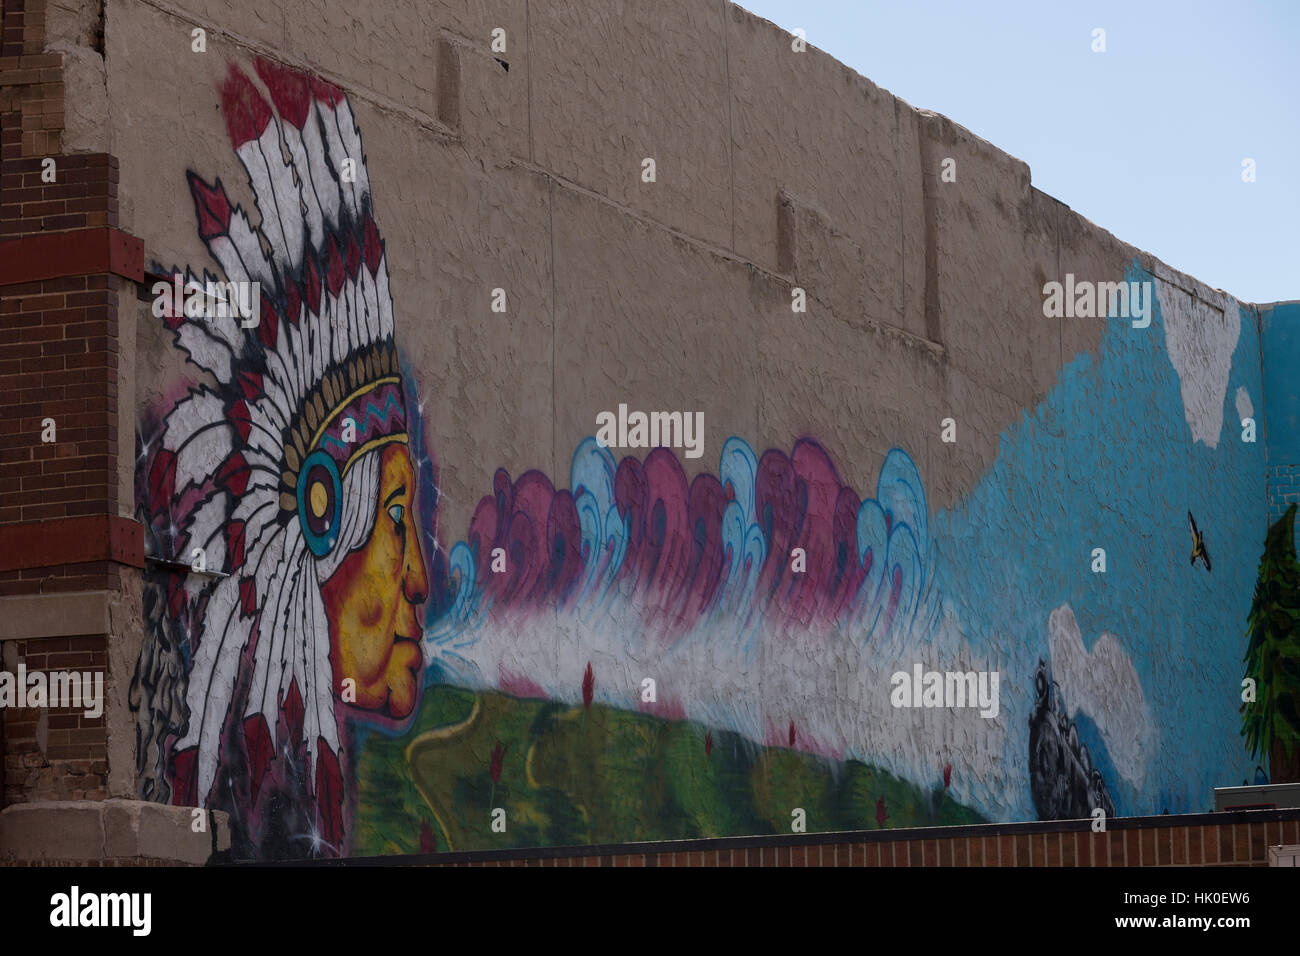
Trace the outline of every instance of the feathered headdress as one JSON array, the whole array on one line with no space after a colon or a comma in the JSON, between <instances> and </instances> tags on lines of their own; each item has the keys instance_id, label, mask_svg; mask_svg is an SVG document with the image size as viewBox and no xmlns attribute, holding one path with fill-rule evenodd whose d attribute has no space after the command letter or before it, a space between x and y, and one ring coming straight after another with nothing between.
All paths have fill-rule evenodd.
<instances>
[{"instance_id":1,"label":"feathered headdress","mask_svg":"<svg viewBox=\"0 0 1300 956\"><path fill-rule=\"evenodd\" d=\"M176 745L177 791L205 803L219 766L219 752L244 658L253 663L242 717L254 792L271 754L281 706L295 710L289 726L300 723L318 791L338 792L339 731L335 715L329 627L320 589L350 549L365 542L375 519L379 447L407 440L404 394L393 338L393 315L384 247L373 218L369 183L360 135L347 99L338 87L262 59L254 66L271 99L269 104L250 77L233 66L221 92L231 142L249 177L260 218L255 228L217 180L214 186L189 173L201 237L229 283L257 283L257 324L246 329L237 314L190 317L177 308L165 319L178 344L216 383L195 388L168 413L149 473L149 497L155 515L179 506L185 550L203 548L208 566L229 572L207 594L185 692L189 723Z\"/></svg>"}]
</instances>

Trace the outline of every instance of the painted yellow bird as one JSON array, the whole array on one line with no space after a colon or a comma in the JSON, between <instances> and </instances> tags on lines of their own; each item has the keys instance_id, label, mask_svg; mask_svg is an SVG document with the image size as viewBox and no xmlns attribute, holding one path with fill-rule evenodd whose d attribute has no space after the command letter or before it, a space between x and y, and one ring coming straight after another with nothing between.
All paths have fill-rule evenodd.
<instances>
[{"instance_id":1,"label":"painted yellow bird","mask_svg":"<svg viewBox=\"0 0 1300 956\"><path fill-rule=\"evenodd\" d=\"M1198 529L1192 514L1188 510L1188 523L1193 542L1190 562L1193 566L1198 558L1202 560L1207 571L1211 572L1211 563L1202 534Z\"/></svg>"}]
</instances>

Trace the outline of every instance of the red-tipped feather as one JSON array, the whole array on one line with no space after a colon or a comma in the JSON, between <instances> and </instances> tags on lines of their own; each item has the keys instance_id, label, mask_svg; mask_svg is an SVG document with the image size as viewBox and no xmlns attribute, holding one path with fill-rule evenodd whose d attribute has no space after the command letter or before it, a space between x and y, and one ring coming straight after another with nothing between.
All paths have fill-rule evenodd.
<instances>
[{"instance_id":1,"label":"red-tipped feather","mask_svg":"<svg viewBox=\"0 0 1300 956\"><path fill-rule=\"evenodd\" d=\"M250 402L257 398L262 398L262 372L239 372L239 389Z\"/></svg>"},{"instance_id":2,"label":"red-tipped feather","mask_svg":"<svg viewBox=\"0 0 1300 956\"><path fill-rule=\"evenodd\" d=\"M274 751L274 746L267 723L263 715L259 713L244 720L244 730L245 744L250 764L250 796L254 802L259 791Z\"/></svg>"},{"instance_id":3,"label":"red-tipped feather","mask_svg":"<svg viewBox=\"0 0 1300 956\"><path fill-rule=\"evenodd\" d=\"M233 423L242 440L247 441L251 428L251 420L249 411L245 400L241 399L231 407L230 416Z\"/></svg>"},{"instance_id":4,"label":"red-tipped feather","mask_svg":"<svg viewBox=\"0 0 1300 956\"><path fill-rule=\"evenodd\" d=\"M245 522L241 520L231 520L226 527L227 551L229 566L232 570L242 567L245 555L245 540L244 536Z\"/></svg>"},{"instance_id":5,"label":"red-tipped feather","mask_svg":"<svg viewBox=\"0 0 1300 956\"><path fill-rule=\"evenodd\" d=\"M191 747L175 753L173 761L172 798L174 805L194 807L200 803L196 794L197 747Z\"/></svg>"},{"instance_id":6,"label":"red-tipped feather","mask_svg":"<svg viewBox=\"0 0 1300 956\"><path fill-rule=\"evenodd\" d=\"M306 75L296 70L259 56L254 64L257 73L267 87L277 111L300 131L306 122L311 106L310 84Z\"/></svg>"},{"instance_id":7,"label":"red-tipped feather","mask_svg":"<svg viewBox=\"0 0 1300 956\"><path fill-rule=\"evenodd\" d=\"M337 297L345 280L344 263L333 235L326 238L325 252L326 280L326 286L331 296Z\"/></svg>"},{"instance_id":8,"label":"red-tipped feather","mask_svg":"<svg viewBox=\"0 0 1300 956\"><path fill-rule=\"evenodd\" d=\"M302 308L302 298L300 290L296 282L289 280L286 285L285 291L286 299L286 317L290 323L296 326L299 322Z\"/></svg>"},{"instance_id":9,"label":"red-tipped feather","mask_svg":"<svg viewBox=\"0 0 1300 956\"><path fill-rule=\"evenodd\" d=\"M218 482L229 491L232 496L236 498L242 496L247 486L250 476L250 470L241 452L236 452L223 463L216 476Z\"/></svg>"},{"instance_id":10,"label":"red-tipped feather","mask_svg":"<svg viewBox=\"0 0 1300 956\"><path fill-rule=\"evenodd\" d=\"M252 617L257 612L256 585L254 578L244 578L239 585L240 591L241 613L244 618Z\"/></svg>"},{"instance_id":11,"label":"red-tipped feather","mask_svg":"<svg viewBox=\"0 0 1300 956\"><path fill-rule=\"evenodd\" d=\"M309 312L316 315L320 315L321 283L320 273L313 259L308 257L303 279L303 292Z\"/></svg>"},{"instance_id":12,"label":"red-tipped feather","mask_svg":"<svg viewBox=\"0 0 1300 956\"><path fill-rule=\"evenodd\" d=\"M359 273L361 260L361 252L354 236L349 235L347 239L346 260L346 268L347 276L352 279L356 279Z\"/></svg>"},{"instance_id":13,"label":"red-tipped feather","mask_svg":"<svg viewBox=\"0 0 1300 956\"><path fill-rule=\"evenodd\" d=\"M318 755L316 775L316 796L319 813L321 838L333 848L334 855L342 855L342 783L338 758L323 739L318 739Z\"/></svg>"},{"instance_id":14,"label":"red-tipped feather","mask_svg":"<svg viewBox=\"0 0 1300 956\"><path fill-rule=\"evenodd\" d=\"M260 300L260 318L257 333L259 339L266 348L274 349L277 342L279 316L268 297L263 293Z\"/></svg>"},{"instance_id":15,"label":"red-tipped feather","mask_svg":"<svg viewBox=\"0 0 1300 956\"><path fill-rule=\"evenodd\" d=\"M156 454L149 473L149 489L150 499L155 514L159 514L172 500L174 492L176 455L171 451L163 447Z\"/></svg>"},{"instance_id":16,"label":"red-tipped feather","mask_svg":"<svg viewBox=\"0 0 1300 956\"><path fill-rule=\"evenodd\" d=\"M172 618L179 618L184 608L187 596L182 584L182 579L179 573L170 570L168 580L168 605Z\"/></svg>"},{"instance_id":17,"label":"red-tipped feather","mask_svg":"<svg viewBox=\"0 0 1300 956\"><path fill-rule=\"evenodd\" d=\"M232 64L226 79L221 88L222 109L225 114L227 128L233 147L237 150L246 143L259 137L266 128L272 118L272 111L250 80L245 74Z\"/></svg>"},{"instance_id":18,"label":"red-tipped feather","mask_svg":"<svg viewBox=\"0 0 1300 956\"><path fill-rule=\"evenodd\" d=\"M188 172L187 176L195 206L200 236L205 242L228 233L231 214L230 202L219 180L213 185L209 185L193 172Z\"/></svg>"},{"instance_id":19,"label":"red-tipped feather","mask_svg":"<svg viewBox=\"0 0 1300 956\"><path fill-rule=\"evenodd\" d=\"M340 88L314 75L308 78L314 97L332 107L336 106L345 99L345 94Z\"/></svg>"},{"instance_id":20,"label":"red-tipped feather","mask_svg":"<svg viewBox=\"0 0 1300 956\"><path fill-rule=\"evenodd\" d=\"M305 712L305 706L295 677L291 680L288 690L282 703L282 716L289 739L300 742L303 738L303 731Z\"/></svg>"},{"instance_id":21,"label":"red-tipped feather","mask_svg":"<svg viewBox=\"0 0 1300 956\"><path fill-rule=\"evenodd\" d=\"M383 253L382 242L372 216L367 215L365 224L364 247L363 251L366 264L372 274L377 273Z\"/></svg>"}]
</instances>

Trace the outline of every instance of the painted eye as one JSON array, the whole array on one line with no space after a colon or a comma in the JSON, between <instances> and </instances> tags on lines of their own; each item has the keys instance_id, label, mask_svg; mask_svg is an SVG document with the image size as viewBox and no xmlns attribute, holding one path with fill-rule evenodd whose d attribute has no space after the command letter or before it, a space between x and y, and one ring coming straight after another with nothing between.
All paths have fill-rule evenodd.
<instances>
[{"instance_id":1,"label":"painted eye","mask_svg":"<svg viewBox=\"0 0 1300 956\"><path fill-rule=\"evenodd\" d=\"M399 504L394 504L388 508L388 513L395 524L400 527L402 523L404 512L403 506Z\"/></svg>"}]
</instances>

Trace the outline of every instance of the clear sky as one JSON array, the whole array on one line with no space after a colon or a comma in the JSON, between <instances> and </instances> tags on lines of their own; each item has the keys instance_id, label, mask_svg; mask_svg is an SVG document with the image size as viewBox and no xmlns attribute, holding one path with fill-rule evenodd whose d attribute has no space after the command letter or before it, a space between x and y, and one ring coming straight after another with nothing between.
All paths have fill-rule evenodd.
<instances>
[{"instance_id":1,"label":"clear sky","mask_svg":"<svg viewBox=\"0 0 1300 956\"><path fill-rule=\"evenodd\" d=\"M810 46L818 47L915 107L938 111L1031 166L1033 184L1125 241L1246 302L1300 299L1300 0L1158 0L980 0L889 0L739 0L741 6L787 30L804 29ZM1255 159L1256 182L1242 182L1242 161ZM1105 29L1105 53L1092 52L1094 28Z\"/></svg>"}]
</instances>

